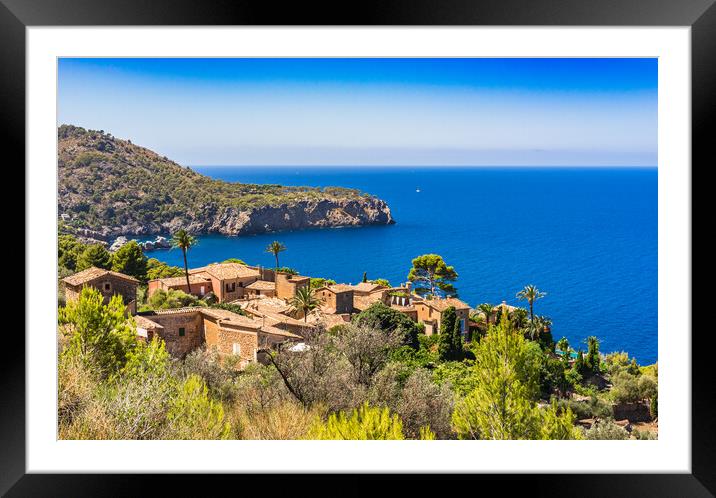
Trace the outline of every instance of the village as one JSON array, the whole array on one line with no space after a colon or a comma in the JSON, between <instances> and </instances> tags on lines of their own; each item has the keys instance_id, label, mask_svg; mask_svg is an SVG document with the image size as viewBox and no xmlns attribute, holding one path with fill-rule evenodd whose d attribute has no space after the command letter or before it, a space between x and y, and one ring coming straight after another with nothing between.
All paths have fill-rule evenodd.
<instances>
[{"instance_id":1,"label":"village","mask_svg":"<svg viewBox=\"0 0 716 498\"><path fill-rule=\"evenodd\" d=\"M414 321L423 324L426 336L439 333L443 312L453 307L465 342L469 341L470 317L471 307L455 297L422 297L413 291L411 281L394 288L368 281L355 284L330 284L311 289L311 278L257 266L228 262L190 269L187 275L149 280L147 287L148 298L158 291L180 291L207 301L237 306L240 313L217 307L197 306L137 312L137 293L139 279L114 271L92 267L62 279L68 303L78 298L83 287L91 287L99 291L107 303L114 294L121 297L129 315L134 317L138 339L149 341L155 336L162 339L170 355L180 358L200 347L215 348L219 354L237 356L242 367L258 360L260 351L287 343L300 349L303 336L319 328L327 329L349 323L354 314L362 312L375 303L381 303L404 314ZM311 294L317 301L316 309L305 310L292 304L302 292ZM513 308L504 303L493 308L494 313L488 320L493 319L502 307Z\"/></svg>"}]
</instances>

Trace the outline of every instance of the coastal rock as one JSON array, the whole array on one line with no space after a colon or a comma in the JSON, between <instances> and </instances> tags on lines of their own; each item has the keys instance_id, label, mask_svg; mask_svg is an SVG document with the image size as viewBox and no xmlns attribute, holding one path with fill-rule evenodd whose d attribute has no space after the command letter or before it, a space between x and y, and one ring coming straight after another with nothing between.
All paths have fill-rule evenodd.
<instances>
[{"instance_id":1,"label":"coastal rock","mask_svg":"<svg viewBox=\"0 0 716 498\"><path fill-rule=\"evenodd\" d=\"M128 241L127 237L123 236L119 236L111 245L109 248L109 252L114 252L118 250L121 246L127 243Z\"/></svg>"},{"instance_id":2,"label":"coastal rock","mask_svg":"<svg viewBox=\"0 0 716 498\"><path fill-rule=\"evenodd\" d=\"M103 240L124 236L124 240L111 244L115 251L130 236L146 240L152 236L169 233L184 229L193 234L217 233L227 235L257 234L291 230L390 224L394 223L389 207L384 201L354 189L339 187L303 187L268 184L246 184L210 178L178 164L150 150L116 138L102 131L90 130L70 125L63 125L58 128L58 210L67 225L80 225L94 232L85 236ZM170 247L167 241L151 240L143 245L145 250Z\"/></svg>"}]
</instances>

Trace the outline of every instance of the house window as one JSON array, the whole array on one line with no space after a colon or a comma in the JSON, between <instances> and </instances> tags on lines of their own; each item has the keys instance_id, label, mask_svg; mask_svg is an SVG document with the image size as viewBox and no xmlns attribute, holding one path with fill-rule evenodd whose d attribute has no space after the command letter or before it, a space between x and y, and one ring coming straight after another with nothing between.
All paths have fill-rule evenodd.
<instances>
[{"instance_id":1,"label":"house window","mask_svg":"<svg viewBox=\"0 0 716 498\"><path fill-rule=\"evenodd\" d=\"M106 291L110 291L111 289L111 284L109 282L105 282L104 285L104 290Z\"/></svg>"},{"instance_id":2,"label":"house window","mask_svg":"<svg viewBox=\"0 0 716 498\"><path fill-rule=\"evenodd\" d=\"M243 287L243 282L239 282L238 285L240 288Z\"/></svg>"},{"instance_id":3,"label":"house window","mask_svg":"<svg viewBox=\"0 0 716 498\"><path fill-rule=\"evenodd\" d=\"M179 336L185 336L185 328L179 328Z\"/></svg>"},{"instance_id":4,"label":"house window","mask_svg":"<svg viewBox=\"0 0 716 498\"><path fill-rule=\"evenodd\" d=\"M227 283L225 287L226 287L226 292L234 292L235 290L235 286L236 286L235 282L231 282L233 283Z\"/></svg>"},{"instance_id":5,"label":"house window","mask_svg":"<svg viewBox=\"0 0 716 498\"><path fill-rule=\"evenodd\" d=\"M240 356L241 348L239 343L233 343L232 350L234 355Z\"/></svg>"}]
</instances>

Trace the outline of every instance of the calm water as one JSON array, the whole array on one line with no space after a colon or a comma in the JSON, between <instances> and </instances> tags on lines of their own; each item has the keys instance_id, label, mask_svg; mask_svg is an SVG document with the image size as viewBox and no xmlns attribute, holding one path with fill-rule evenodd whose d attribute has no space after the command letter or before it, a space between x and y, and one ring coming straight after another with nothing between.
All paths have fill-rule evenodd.
<instances>
[{"instance_id":1,"label":"calm water","mask_svg":"<svg viewBox=\"0 0 716 498\"><path fill-rule=\"evenodd\" d=\"M278 239L289 249L280 255L282 265L293 267L306 275L332 278L340 282L357 283L366 270L369 278L388 278L394 285L405 281L413 256L431 252L438 253L459 272L457 287L461 298L473 306L483 302L519 304L514 294L527 284L535 284L548 295L536 304L536 313L552 317L555 340L566 335L573 347L586 347L586 336L599 336L603 351L626 350L644 364L657 361L657 169L400 168L196 167L200 173L230 181L295 185L354 187L387 200L397 224L390 226L314 230L242 237L203 236L189 255L190 265L198 266L235 256L253 264L274 265L273 255L263 252L269 242ZM170 264L182 266L180 251L162 250L150 254Z\"/></svg>"}]
</instances>

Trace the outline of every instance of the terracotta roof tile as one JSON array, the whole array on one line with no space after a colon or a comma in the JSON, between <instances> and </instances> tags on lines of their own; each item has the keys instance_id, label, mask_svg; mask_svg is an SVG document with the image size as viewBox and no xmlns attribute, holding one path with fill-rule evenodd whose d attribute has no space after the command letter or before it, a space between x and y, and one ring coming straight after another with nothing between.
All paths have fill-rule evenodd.
<instances>
[{"instance_id":1,"label":"terracotta roof tile","mask_svg":"<svg viewBox=\"0 0 716 498\"><path fill-rule=\"evenodd\" d=\"M241 278L253 276L258 277L260 273L258 270L249 267L238 263L218 263L199 268L193 269L188 272L191 274L206 273L220 280Z\"/></svg>"},{"instance_id":2,"label":"terracotta roof tile","mask_svg":"<svg viewBox=\"0 0 716 498\"><path fill-rule=\"evenodd\" d=\"M257 290L275 290L276 286L274 282L272 282L261 280L257 280L250 284L245 287L246 289Z\"/></svg>"},{"instance_id":3,"label":"terracotta roof tile","mask_svg":"<svg viewBox=\"0 0 716 498\"><path fill-rule=\"evenodd\" d=\"M456 298L445 298L441 299L427 299L421 302L441 312L451 306L455 307L457 309L461 309L470 308L469 305L460 300Z\"/></svg>"},{"instance_id":4,"label":"terracotta roof tile","mask_svg":"<svg viewBox=\"0 0 716 498\"><path fill-rule=\"evenodd\" d=\"M158 279L150 280L153 281L157 281L161 282L165 285L170 287L186 285L186 276L177 276L175 277L169 277ZM189 280L191 284L197 284L210 282L210 279L207 278L200 275L190 274L189 276Z\"/></svg>"},{"instance_id":5,"label":"terracotta roof tile","mask_svg":"<svg viewBox=\"0 0 716 498\"><path fill-rule=\"evenodd\" d=\"M64 278L63 281L72 286L78 286L109 275L126 280L138 284L138 280L130 276L120 273L95 267L92 267Z\"/></svg>"}]
</instances>

